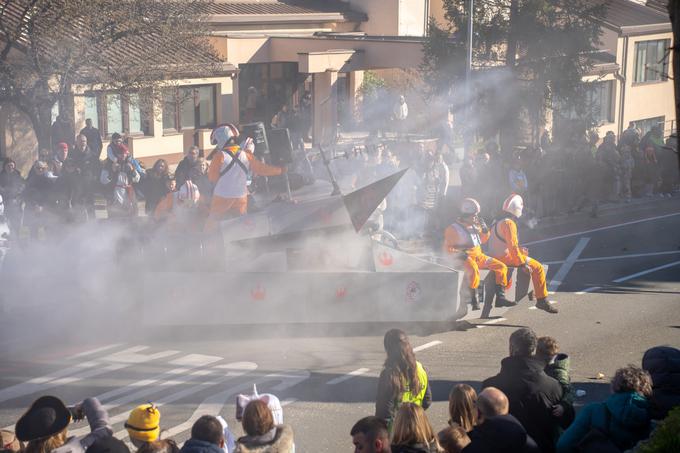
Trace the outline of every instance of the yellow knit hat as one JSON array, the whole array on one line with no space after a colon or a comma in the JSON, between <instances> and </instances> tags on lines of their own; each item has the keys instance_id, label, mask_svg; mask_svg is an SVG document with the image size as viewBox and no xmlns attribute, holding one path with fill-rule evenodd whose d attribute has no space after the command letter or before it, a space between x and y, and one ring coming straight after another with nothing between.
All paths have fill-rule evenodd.
<instances>
[{"instance_id":1,"label":"yellow knit hat","mask_svg":"<svg viewBox=\"0 0 680 453\"><path fill-rule=\"evenodd\" d=\"M138 406L131 411L127 421L124 425L128 432L131 439L135 439L144 442L151 442L155 441L159 438L160 430L160 412L153 403L149 403Z\"/></svg>"}]
</instances>

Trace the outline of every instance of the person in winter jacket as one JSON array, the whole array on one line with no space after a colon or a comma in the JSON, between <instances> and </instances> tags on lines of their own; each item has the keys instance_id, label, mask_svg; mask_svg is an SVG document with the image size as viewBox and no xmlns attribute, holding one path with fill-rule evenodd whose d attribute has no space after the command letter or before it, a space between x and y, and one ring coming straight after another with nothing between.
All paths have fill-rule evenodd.
<instances>
[{"instance_id":1,"label":"person in winter jacket","mask_svg":"<svg viewBox=\"0 0 680 453\"><path fill-rule=\"evenodd\" d=\"M524 203L521 195L513 194L502 203L503 213L492 225L488 243L489 255L508 266L518 267L531 276L537 301L536 307L549 313L555 314L559 311L547 299L548 293L545 272L541 263L528 256L528 249L519 246L517 223L524 211Z\"/></svg>"},{"instance_id":2,"label":"person in winter jacket","mask_svg":"<svg viewBox=\"0 0 680 453\"><path fill-rule=\"evenodd\" d=\"M477 295L477 289L480 283L479 269L488 269L494 272L496 280L496 307L510 307L517 304L506 299L505 290L508 285L507 274L507 266L502 262L494 258L487 256L482 252L481 245L489 241L490 231L480 216L480 204L474 199L466 198L461 203L461 214L456 222L446 228L444 236L444 251L455 259L462 260L468 282L468 286L470 301L473 310L479 310Z\"/></svg>"},{"instance_id":3,"label":"person in winter jacket","mask_svg":"<svg viewBox=\"0 0 680 453\"><path fill-rule=\"evenodd\" d=\"M190 172L193 167L199 162L200 154L200 149L196 146L191 146L186 153L184 158L179 162L175 171L175 178L177 182L178 187L182 186L186 180L190 178Z\"/></svg>"},{"instance_id":4,"label":"person in winter jacket","mask_svg":"<svg viewBox=\"0 0 680 453\"><path fill-rule=\"evenodd\" d=\"M614 133L610 131L605 135L602 144L598 147L597 156L598 161L602 164L603 175L602 176L605 183L603 187L603 194L607 199L618 197L621 169L621 161L616 144L616 137Z\"/></svg>"},{"instance_id":5,"label":"person in winter jacket","mask_svg":"<svg viewBox=\"0 0 680 453\"><path fill-rule=\"evenodd\" d=\"M210 415L203 415L193 425L191 431L191 438L185 442L180 451L182 453L225 453L225 439L223 427L218 418Z\"/></svg>"},{"instance_id":6,"label":"person in winter jacket","mask_svg":"<svg viewBox=\"0 0 680 453\"><path fill-rule=\"evenodd\" d=\"M230 214L245 215L247 211L248 197L247 178L250 171L257 175L264 176L275 176L286 172L285 167L275 167L267 165L257 159L253 154L254 146L252 139L248 139L243 143L243 147L239 145L239 131L233 124L225 124L214 129L211 135L211 144L216 145L208 172L208 178L215 186L211 203L209 216L207 220L205 229L209 232L214 230L219 222Z\"/></svg>"},{"instance_id":7,"label":"person in winter jacket","mask_svg":"<svg viewBox=\"0 0 680 453\"><path fill-rule=\"evenodd\" d=\"M15 432L18 439L27 443L24 453L36 453L42 451L50 451L54 453L83 453L98 440L111 436L113 432L109 422L107 412L96 398L88 398L71 409L67 408L61 400L53 396L44 396L37 399L16 423ZM90 433L82 437L68 436L68 427L72 419L82 419L86 419L90 426Z\"/></svg>"},{"instance_id":8,"label":"person in winter jacket","mask_svg":"<svg viewBox=\"0 0 680 453\"><path fill-rule=\"evenodd\" d=\"M293 429L287 425L275 425L272 413L265 401L258 399L249 402L244 411L242 421L242 426L247 435L240 438L236 441L236 446L235 453L295 453Z\"/></svg>"},{"instance_id":9,"label":"person in winter jacket","mask_svg":"<svg viewBox=\"0 0 680 453\"><path fill-rule=\"evenodd\" d=\"M145 199L145 212L149 215L153 215L158 204L168 193L167 182L170 177L169 169L167 161L163 159L158 159L153 166L140 181L139 187Z\"/></svg>"},{"instance_id":10,"label":"person in winter jacket","mask_svg":"<svg viewBox=\"0 0 680 453\"><path fill-rule=\"evenodd\" d=\"M559 420L561 428L565 429L574 421L575 411L573 405L575 395L570 380L570 360L568 355L559 352L559 346L556 340L551 337L546 336L538 338L537 342L536 357L544 361L546 365L544 370L547 375L557 380L562 388L563 393L562 400L553 408L552 415Z\"/></svg>"},{"instance_id":11,"label":"person in winter jacket","mask_svg":"<svg viewBox=\"0 0 680 453\"><path fill-rule=\"evenodd\" d=\"M134 185L139 183L141 177L130 159L128 150L126 146L121 144L115 148L116 160L114 161L107 159L102 169L100 177L100 182L109 189L109 196L112 203L110 213L117 213L121 215L135 216L137 211L137 200Z\"/></svg>"},{"instance_id":12,"label":"person in winter jacket","mask_svg":"<svg viewBox=\"0 0 680 453\"><path fill-rule=\"evenodd\" d=\"M420 405L413 403L405 403L400 406L395 418L391 442L391 453L437 453L441 452L439 444L424 410Z\"/></svg>"},{"instance_id":13,"label":"person in winter jacket","mask_svg":"<svg viewBox=\"0 0 680 453\"><path fill-rule=\"evenodd\" d=\"M560 426L558 420L552 416L553 408L562 401L562 389L559 383L544 372L545 362L534 356L536 348L537 340L535 333L530 328L521 328L511 334L509 344L510 356L502 360L500 373L483 381L482 388L493 387L500 389L507 397L509 401L509 413L517 419L539 446L543 453L551 453L555 451L555 446L559 433Z\"/></svg>"},{"instance_id":14,"label":"person in winter jacket","mask_svg":"<svg viewBox=\"0 0 680 453\"><path fill-rule=\"evenodd\" d=\"M652 382L652 395L650 407L650 416L657 420L665 418L670 410L677 406L680 406L680 350L667 346L657 346L646 351L642 360L642 368L648 372L651 376Z\"/></svg>"},{"instance_id":15,"label":"person in winter jacket","mask_svg":"<svg viewBox=\"0 0 680 453\"><path fill-rule=\"evenodd\" d=\"M454 424L440 431L437 436L439 443L445 453L461 453L465 447L469 445L471 441L466 431L458 425L454 423Z\"/></svg>"},{"instance_id":16,"label":"person in winter jacket","mask_svg":"<svg viewBox=\"0 0 680 453\"><path fill-rule=\"evenodd\" d=\"M528 434L526 430L516 418L509 414L509 402L505 394L497 388L489 387L480 392L477 402L478 417L479 422L469 434L471 442L463 451L463 453L541 453L536 443Z\"/></svg>"},{"instance_id":17,"label":"person in winter jacket","mask_svg":"<svg viewBox=\"0 0 680 453\"><path fill-rule=\"evenodd\" d=\"M160 424L161 414L157 407L151 403L147 403L138 406L130 412L127 420L124 425L128 433L130 440L135 447L140 448L149 443L159 440L161 429Z\"/></svg>"},{"instance_id":18,"label":"person in winter jacket","mask_svg":"<svg viewBox=\"0 0 680 453\"><path fill-rule=\"evenodd\" d=\"M652 394L652 381L649 373L637 367L630 365L617 371L611 383L612 393L605 402L592 403L586 406L578 413L574 422L561 436L557 445L557 453L574 453L580 451L579 444L590 431L594 428L600 431L622 451L632 448L638 441L648 437L651 429L651 418L649 410L649 399Z\"/></svg>"},{"instance_id":19,"label":"person in winter jacket","mask_svg":"<svg viewBox=\"0 0 680 453\"><path fill-rule=\"evenodd\" d=\"M3 167L0 173L0 194L3 198L5 206L5 213L12 227L18 229L20 225L21 207L21 201L20 196L25 186L25 181L16 167L16 163L11 159L7 158L3 162Z\"/></svg>"},{"instance_id":20,"label":"person in winter jacket","mask_svg":"<svg viewBox=\"0 0 680 453\"><path fill-rule=\"evenodd\" d=\"M423 366L417 361L407 336L401 329L391 329L384 335L384 347L387 357L379 377L376 401L376 416L386 421L391 429L395 415L401 404L408 403L413 403L427 409L431 404L432 399L428 376Z\"/></svg>"},{"instance_id":21,"label":"person in winter jacket","mask_svg":"<svg viewBox=\"0 0 680 453\"><path fill-rule=\"evenodd\" d=\"M463 428L466 432L470 432L477 423L477 393L472 387L466 384L457 384L451 390L449 397L449 425L458 425Z\"/></svg>"}]
</instances>

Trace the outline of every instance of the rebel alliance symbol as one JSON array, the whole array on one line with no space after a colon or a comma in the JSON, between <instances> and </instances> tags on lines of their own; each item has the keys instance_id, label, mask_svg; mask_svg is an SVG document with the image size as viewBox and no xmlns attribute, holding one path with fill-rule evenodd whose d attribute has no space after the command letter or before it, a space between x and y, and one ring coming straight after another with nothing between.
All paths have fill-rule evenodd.
<instances>
[{"instance_id":1,"label":"rebel alliance symbol","mask_svg":"<svg viewBox=\"0 0 680 453\"><path fill-rule=\"evenodd\" d=\"M345 287L338 287L336 290L336 296L339 300L340 299L344 298L347 294L347 288Z\"/></svg>"},{"instance_id":2,"label":"rebel alliance symbol","mask_svg":"<svg viewBox=\"0 0 680 453\"><path fill-rule=\"evenodd\" d=\"M253 288L250 292L252 300L256 301L260 300L264 300L266 296L266 291L264 287L259 283L258 283L255 288Z\"/></svg>"},{"instance_id":3,"label":"rebel alliance symbol","mask_svg":"<svg viewBox=\"0 0 680 453\"><path fill-rule=\"evenodd\" d=\"M411 281L406 288L406 302L411 303L419 301L421 297L421 289L419 284L415 281Z\"/></svg>"},{"instance_id":4,"label":"rebel alliance symbol","mask_svg":"<svg viewBox=\"0 0 680 453\"><path fill-rule=\"evenodd\" d=\"M243 220L243 225L249 229L254 229L256 226L256 224L254 220L250 218L247 218Z\"/></svg>"},{"instance_id":5,"label":"rebel alliance symbol","mask_svg":"<svg viewBox=\"0 0 680 453\"><path fill-rule=\"evenodd\" d=\"M393 257L390 253L386 251L382 251L378 256L380 263L384 266L391 266L393 263Z\"/></svg>"}]
</instances>

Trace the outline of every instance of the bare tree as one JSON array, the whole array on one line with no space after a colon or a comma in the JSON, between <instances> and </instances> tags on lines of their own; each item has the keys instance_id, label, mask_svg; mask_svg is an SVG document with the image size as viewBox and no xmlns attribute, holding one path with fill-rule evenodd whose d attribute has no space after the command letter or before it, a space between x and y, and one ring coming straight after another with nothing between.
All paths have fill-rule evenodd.
<instances>
[{"instance_id":1,"label":"bare tree","mask_svg":"<svg viewBox=\"0 0 680 453\"><path fill-rule=\"evenodd\" d=\"M10 103L26 115L32 124L40 146L49 146L51 110L55 103L64 105L75 87L116 91L124 96L132 92L146 96L155 96L159 86L167 81L192 75L208 76L220 71L223 65L208 39L205 19L212 0L0 0L0 104Z\"/></svg>"},{"instance_id":2,"label":"bare tree","mask_svg":"<svg viewBox=\"0 0 680 453\"><path fill-rule=\"evenodd\" d=\"M675 134L677 138L678 133L677 129L678 119L680 119L680 79L678 75L680 74L680 48L677 46L680 39L680 1L676 0L670 0L667 6L672 27L673 33L672 61L673 67L673 79L675 95L676 128ZM678 157L678 168L680 172L680 157Z\"/></svg>"}]
</instances>

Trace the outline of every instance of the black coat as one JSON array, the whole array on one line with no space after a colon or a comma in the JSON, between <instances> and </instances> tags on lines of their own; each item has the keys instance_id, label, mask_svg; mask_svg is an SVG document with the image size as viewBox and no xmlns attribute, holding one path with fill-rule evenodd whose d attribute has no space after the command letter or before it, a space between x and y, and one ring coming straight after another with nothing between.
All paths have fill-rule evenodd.
<instances>
[{"instance_id":1,"label":"black coat","mask_svg":"<svg viewBox=\"0 0 680 453\"><path fill-rule=\"evenodd\" d=\"M490 387L496 387L507 395L510 405L510 414L517 418L544 453L551 453L555 451L555 447L559 434L559 419L552 416L552 408L559 403L562 398L562 389L559 382L545 374L544 369L545 364L542 360L532 357L523 357L511 356L502 360L500 374L483 381L483 388Z\"/></svg>"},{"instance_id":2,"label":"black coat","mask_svg":"<svg viewBox=\"0 0 680 453\"><path fill-rule=\"evenodd\" d=\"M391 453L437 453L441 451L437 447L436 443L433 442L429 445L422 444L406 445L391 445Z\"/></svg>"},{"instance_id":3,"label":"black coat","mask_svg":"<svg viewBox=\"0 0 680 453\"><path fill-rule=\"evenodd\" d=\"M653 385L653 393L651 401L650 414L653 419L662 419L666 417L669 410L676 406L680 406L680 350L666 346L659 346L650 349L645 352L642 361L642 367L651 374Z\"/></svg>"},{"instance_id":4,"label":"black coat","mask_svg":"<svg viewBox=\"0 0 680 453\"><path fill-rule=\"evenodd\" d=\"M481 425L477 425L469 434L471 442L463 451L463 453L541 453L536 443L527 433L525 429L519 421L511 415L500 415L502 416L492 417L484 421Z\"/></svg>"}]
</instances>

